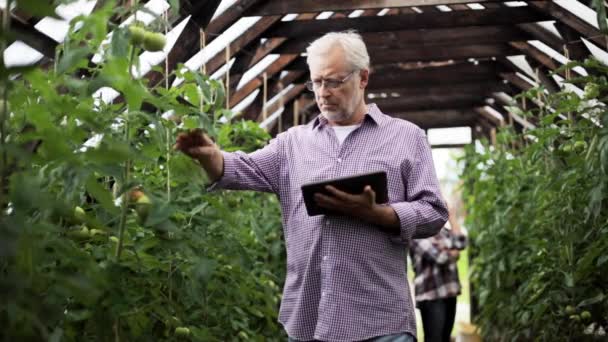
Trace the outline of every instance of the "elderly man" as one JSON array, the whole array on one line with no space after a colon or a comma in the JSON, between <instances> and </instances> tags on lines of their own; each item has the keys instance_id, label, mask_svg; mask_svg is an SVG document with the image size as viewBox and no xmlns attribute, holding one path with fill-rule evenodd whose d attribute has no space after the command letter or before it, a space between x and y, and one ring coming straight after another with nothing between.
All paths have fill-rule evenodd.
<instances>
[{"instance_id":1,"label":"elderly man","mask_svg":"<svg viewBox=\"0 0 608 342\"><path fill-rule=\"evenodd\" d=\"M292 128L280 134L265 147L251 154L221 152L209 138L195 131L177 137L176 147L200 163L216 186L228 189L265 191L277 194L281 203L287 259L287 271L279 317L291 341L414 341L416 334L415 316L406 274L407 245L411 239L428 237L437 233L447 220L447 209L440 195L430 150L423 130L409 122L387 116L374 104L365 105L364 92L369 80L369 56L361 36L353 32L328 33L312 43L307 50L311 80L306 85L313 92L321 114L310 123ZM374 191L368 186L361 194L348 194L329 187L330 196L315 194L317 205L342 213L338 215L308 216L300 188L304 183L380 170L387 172L389 204L376 204Z\"/></svg>"}]
</instances>

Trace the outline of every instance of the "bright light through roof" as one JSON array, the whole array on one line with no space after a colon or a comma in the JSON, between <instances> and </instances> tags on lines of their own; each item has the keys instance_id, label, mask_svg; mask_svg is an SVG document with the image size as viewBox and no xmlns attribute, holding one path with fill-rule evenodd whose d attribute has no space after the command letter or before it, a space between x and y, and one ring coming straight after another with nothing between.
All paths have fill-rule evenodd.
<instances>
[{"instance_id":1,"label":"bright light through roof","mask_svg":"<svg viewBox=\"0 0 608 342\"><path fill-rule=\"evenodd\" d=\"M236 0L222 0L215 13L213 17L212 16L212 20L216 18L218 16L222 14L225 10L236 2Z\"/></svg>"},{"instance_id":2,"label":"bright light through roof","mask_svg":"<svg viewBox=\"0 0 608 342\"><path fill-rule=\"evenodd\" d=\"M356 10L352 12L348 15L349 18L353 18L361 16L364 12L363 10Z\"/></svg>"},{"instance_id":3,"label":"bright light through roof","mask_svg":"<svg viewBox=\"0 0 608 342\"><path fill-rule=\"evenodd\" d=\"M455 127L453 128L440 128L428 129L428 140L431 145L455 145L468 144L472 142L471 133L471 127Z\"/></svg>"},{"instance_id":4,"label":"bright light through roof","mask_svg":"<svg viewBox=\"0 0 608 342\"><path fill-rule=\"evenodd\" d=\"M566 9L577 16L582 19L596 28L599 28L597 21L597 17L595 11L578 1L566 0L554 0L555 3Z\"/></svg>"},{"instance_id":5,"label":"bright light through roof","mask_svg":"<svg viewBox=\"0 0 608 342\"><path fill-rule=\"evenodd\" d=\"M90 1L84 0L79 0L66 4L62 4L56 7L56 13L64 19L69 21L76 17L80 15L85 15L90 14L93 10L97 1L95 0Z\"/></svg>"},{"instance_id":6,"label":"bright light through roof","mask_svg":"<svg viewBox=\"0 0 608 342\"><path fill-rule=\"evenodd\" d=\"M533 41L529 41L529 44L534 46L546 54L563 64L567 64L570 60L560 53L559 53L541 41L535 40L531 40ZM582 67L576 67L572 69L584 76L587 76L588 74Z\"/></svg>"},{"instance_id":7,"label":"bright light through roof","mask_svg":"<svg viewBox=\"0 0 608 342\"><path fill-rule=\"evenodd\" d=\"M593 56L606 65L608 65L608 53L604 50L598 47L594 44L583 38L582 39L583 43L584 43L593 55Z\"/></svg>"},{"instance_id":8,"label":"bright light through roof","mask_svg":"<svg viewBox=\"0 0 608 342\"><path fill-rule=\"evenodd\" d=\"M442 12L451 12L452 10L451 8L445 5L439 5L435 7Z\"/></svg>"},{"instance_id":9,"label":"bright light through roof","mask_svg":"<svg viewBox=\"0 0 608 342\"><path fill-rule=\"evenodd\" d=\"M205 63L218 54L225 50L227 44L231 43L235 39L242 34L260 20L261 17L257 16L258 17L249 17L241 18L235 23L209 44L202 50L197 53L184 63L189 70L197 70ZM174 82L172 86L176 86L182 83L184 81L178 78Z\"/></svg>"},{"instance_id":10,"label":"bright light through roof","mask_svg":"<svg viewBox=\"0 0 608 342\"><path fill-rule=\"evenodd\" d=\"M270 54L265 56L261 61L251 68L244 74L239 83L237 87L237 91L239 89L250 81L257 76L270 65L278 59L280 55L276 54Z\"/></svg>"},{"instance_id":11,"label":"bright light through roof","mask_svg":"<svg viewBox=\"0 0 608 342\"><path fill-rule=\"evenodd\" d=\"M7 67L23 66L30 65L36 63L43 58L42 54L21 41L14 41L4 52L4 60Z\"/></svg>"},{"instance_id":12,"label":"bright light through roof","mask_svg":"<svg viewBox=\"0 0 608 342\"><path fill-rule=\"evenodd\" d=\"M315 18L318 20L322 20L327 19L333 15L333 12L331 11L326 11L321 13Z\"/></svg>"},{"instance_id":13,"label":"bright light through roof","mask_svg":"<svg viewBox=\"0 0 608 342\"><path fill-rule=\"evenodd\" d=\"M472 4L467 4L468 7L473 10L483 10L485 9L481 4L477 3L470 3Z\"/></svg>"},{"instance_id":14,"label":"bright light through roof","mask_svg":"<svg viewBox=\"0 0 608 342\"><path fill-rule=\"evenodd\" d=\"M517 56L508 56L507 59L524 71L529 76L535 76L535 73L527 61L525 56L519 55Z\"/></svg>"}]
</instances>

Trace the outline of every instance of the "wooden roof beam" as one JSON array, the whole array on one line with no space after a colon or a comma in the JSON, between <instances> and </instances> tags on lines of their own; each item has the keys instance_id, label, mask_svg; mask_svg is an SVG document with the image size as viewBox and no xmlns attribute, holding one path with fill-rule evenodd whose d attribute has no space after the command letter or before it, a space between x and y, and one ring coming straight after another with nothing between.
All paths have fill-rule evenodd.
<instances>
[{"instance_id":1,"label":"wooden roof beam","mask_svg":"<svg viewBox=\"0 0 608 342\"><path fill-rule=\"evenodd\" d=\"M230 108L236 105L244 99L256 89L261 86L263 86L263 74L266 73L267 79L271 78L276 74L283 70L285 66L292 62L298 55L281 55L279 58L267 67L255 78L251 80L244 85L235 92L230 98Z\"/></svg>"},{"instance_id":2,"label":"wooden roof beam","mask_svg":"<svg viewBox=\"0 0 608 342\"><path fill-rule=\"evenodd\" d=\"M283 0L281 1L267 1L259 5L252 8L247 12L247 16L283 15L291 13L304 13L328 11L350 11L360 9L376 9L380 10L385 8L424 6L430 6L456 4L470 3L474 2L479 3L498 1L499 0L478 0L474 1L470 0L360 0L338 1L319 1Z\"/></svg>"},{"instance_id":3,"label":"wooden roof beam","mask_svg":"<svg viewBox=\"0 0 608 342\"><path fill-rule=\"evenodd\" d=\"M476 118L478 115L474 110L474 108L470 108L466 109L453 109L435 110L411 111L388 113L387 114L393 117L404 119L417 125L423 129L471 126L475 123Z\"/></svg>"},{"instance_id":4,"label":"wooden roof beam","mask_svg":"<svg viewBox=\"0 0 608 342\"><path fill-rule=\"evenodd\" d=\"M520 51L520 53L525 55L530 58L536 61L546 67L552 71L555 71L563 65L561 63L534 46L526 42L511 42L510 45L516 49ZM575 70L572 71L579 76L585 76L580 74ZM564 77L566 77L564 71L559 73Z\"/></svg>"},{"instance_id":5,"label":"wooden roof beam","mask_svg":"<svg viewBox=\"0 0 608 342\"><path fill-rule=\"evenodd\" d=\"M484 97L479 95L459 93L454 93L450 94L446 94L443 96L418 96L416 97L404 96L393 98L379 98L369 99L369 101L377 104L382 111L390 112L395 111L400 112L404 111L421 110L446 109L468 108L480 106L484 104Z\"/></svg>"},{"instance_id":6,"label":"wooden roof beam","mask_svg":"<svg viewBox=\"0 0 608 342\"><path fill-rule=\"evenodd\" d=\"M370 51L370 58L373 65L415 62L426 62L456 60L466 60L470 58L481 59L485 59L518 54L517 50L505 44L488 44L486 45L439 46L421 47L404 47L400 49L376 49ZM304 57L298 57L299 61L292 65L293 70L307 70L308 68Z\"/></svg>"},{"instance_id":7,"label":"wooden roof beam","mask_svg":"<svg viewBox=\"0 0 608 342\"><path fill-rule=\"evenodd\" d=\"M305 36L318 35L333 31L340 31L355 28L360 32L379 32L415 29L452 28L470 26L484 26L509 25L547 20L549 16L526 7L490 9L477 11L455 11L451 12L407 14L388 16L374 16L351 18L282 22L267 33L267 37L288 37L292 38Z\"/></svg>"},{"instance_id":8,"label":"wooden roof beam","mask_svg":"<svg viewBox=\"0 0 608 342\"><path fill-rule=\"evenodd\" d=\"M496 78L488 81L482 80L470 82L448 82L436 84L424 84L405 86L379 87L377 86L373 88L368 87L367 90L368 94L379 94L384 93L388 94L395 93L405 96L410 96L414 97L419 96L440 96L447 93L463 93L483 95L498 91L502 91L506 90L505 85Z\"/></svg>"},{"instance_id":9,"label":"wooden roof beam","mask_svg":"<svg viewBox=\"0 0 608 342\"><path fill-rule=\"evenodd\" d=\"M369 49L382 48L409 48L421 46L452 45L468 45L493 44L514 41L523 41L533 39L532 35L512 26L500 25L502 26L477 26L454 28L404 30L387 32L363 32L362 36ZM279 53L300 53L305 51L305 49L317 36L304 37L306 38L289 40L278 49Z\"/></svg>"},{"instance_id":10,"label":"wooden roof beam","mask_svg":"<svg viewBox=\"0 0 608 342\"><path fill-rule=\"evenodd\" d=\"M603 34L596 28L574 14L552 1L528 1L528 6L537 10L541 13L549 15L554 19L565 24L580 34L580 35L593 42L605 50L608 50L608 43Z\"/></svg>"}]
</instances>

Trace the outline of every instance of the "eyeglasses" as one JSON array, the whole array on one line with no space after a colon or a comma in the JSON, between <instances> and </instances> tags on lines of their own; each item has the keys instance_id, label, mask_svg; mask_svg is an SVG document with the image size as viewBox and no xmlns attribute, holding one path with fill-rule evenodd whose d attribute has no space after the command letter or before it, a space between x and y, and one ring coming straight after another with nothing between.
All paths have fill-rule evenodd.
<instances>
[{"instance_id":1,"label":"eyeglasses","mask_svg":"<svg viewBox=\"0 0 608 342\"><path fill-rule=\"evenodd\" d=\"M305 83L306 88L310 91L314 91L320 89L323 84L324 84L327 89L334 89L339 87L343 85L355 72L355 71L350 72L346 77L341 80L333 79L323 79L314 81L310 80Z\"/></svg>"}]
</instances>

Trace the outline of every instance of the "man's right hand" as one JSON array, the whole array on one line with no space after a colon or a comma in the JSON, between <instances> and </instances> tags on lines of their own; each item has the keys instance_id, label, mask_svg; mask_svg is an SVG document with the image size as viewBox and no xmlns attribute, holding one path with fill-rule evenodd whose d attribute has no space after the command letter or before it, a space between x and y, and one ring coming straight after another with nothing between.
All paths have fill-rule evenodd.
<instances>
[{"instance_id":1,"label":"man's right hand","mask_svg":"<svg viewBox=\"0 0 608 342\"><path fill-rule=\"evenodd\" d=\"M213 182L219 179L223 174L224 161L222 153L215 143L205 134L200 129L196 129L178 135L174 148L184 153L190 157L198 161L207 173L211 181Z\"/></svg>"}]
</instances>

